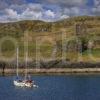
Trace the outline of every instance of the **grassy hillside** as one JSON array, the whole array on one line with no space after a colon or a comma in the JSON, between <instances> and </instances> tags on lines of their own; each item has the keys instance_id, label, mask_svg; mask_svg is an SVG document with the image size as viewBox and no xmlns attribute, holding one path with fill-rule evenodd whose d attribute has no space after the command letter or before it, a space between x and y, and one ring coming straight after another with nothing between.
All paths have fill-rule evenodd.
<instances>
[{"instance_id":1,"label":"grassy hillside","mask_svg":"<svg viewBox=\"0 0 100 100\"><path fill-rule=\"evenodd\" d=\"M32 60L36 59L36 54L38 55L38 58L41 58L38 51L37 54L36 52L40 47L41 57L42 55L45 59L49 59L50 57L54 58L54 53L56 54L55 58L57 59L61 59L62 55L62 51L63 51L62 47L62 43L64 44L65 42L65 46L64 46L66 49L63 55L67 56L66 57L66 59L68 59L72 61L77 61L78 58L79 60L78 54L79 56L79 51L77 52L75 48L75 44L77 47L76 39L77 37L83 41L88 42L90 39L95 41L97 42L95 46L94 44L93 50L91 51L97 62L98 61L100 60L96 58L98 57L99 59L100 55L100 51L99 46L100 48L100 42L95 40L95 38L99 38L100 34L100 17L92 17L84 16L82 17L77 17L66 19L56 22L52 22L34 21L24 21L9 23L0 23L0 49L2 53L0 55L1 60L3 60L3 58L8 58L6 59L12 58L15 52L15 45L17 41L18 43L18 44L20 52L20 59L23 60L24 56L24 48L26 44L27 46L27 39L28 41L28 47L29 55L29 59ZM80 24L84 21L86 28L86 32L78 37L76 34L76 30L75 26L76 24ZM89 61L93 60L92 58L91 60L88 54L88 50L87 49L82 52L82 56L84 61ZM66 41L69 39L71 39L70 43L69 41L68 44L69 44L68 46ZM15 55L14 58L12 59L15 59ZM35 46L38 45L37 47ZM55 50L56 48L56 52Z\"/></svg>"}]
</instances>

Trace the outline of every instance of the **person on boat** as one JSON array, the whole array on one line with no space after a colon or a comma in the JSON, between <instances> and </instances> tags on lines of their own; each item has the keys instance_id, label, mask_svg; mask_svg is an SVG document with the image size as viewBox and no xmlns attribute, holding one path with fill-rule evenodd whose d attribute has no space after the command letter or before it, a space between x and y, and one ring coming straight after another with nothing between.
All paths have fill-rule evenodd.
<instances>
[{"instance_id":1,"label":"person on boat","mask_svg":"<svg viewBox=\"0 0 100 100\"><path fill-rule=\"evenodd\" d=\"M17 75L16 79L18 82L22 82L22 81Z\"/></svg>"}]
</instances>

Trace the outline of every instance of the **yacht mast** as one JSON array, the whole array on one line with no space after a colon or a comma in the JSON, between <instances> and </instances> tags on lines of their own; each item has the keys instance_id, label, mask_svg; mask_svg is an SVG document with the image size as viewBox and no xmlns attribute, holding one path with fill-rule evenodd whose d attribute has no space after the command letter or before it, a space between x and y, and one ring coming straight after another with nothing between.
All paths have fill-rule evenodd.
<instances>
[{"instance_id":1,"label":"yacht mast","mask_svg":"<svg viewBox=\"0 0 100 100\"><path fill-rule=\"evenodd\" d=\"M28 52L26 52L25 56L26 54L25 63L25 80L27 77L28 72L27 69L28 71L27 67L27 63L28 57L27 59L28 55Z\"/></svg>"},{"instance_id":2,"label":"yacht mast","mask_svg":"<svg viewBox=\"0 0 100 100\"><path fill-rule=\"evenodd\" d=\"M18 77L18 73L19 69L18 71L19 63L18 59L19 57L19 49L17 47L17 55L16 53L17 57L17 68L16 73Z\"/></svg>"},{"instance_id":3,"label":"yacht mast","mask_svg":"<svg viewBox=\"0 0 100 100\"><path fill-rule=\"evenodd\" d=\"M24 53L25 51L24 56L25 54L24 58L25 56L25 79L27 79L28 69L27 70L28 65L27 67L28 63L27 65L28 59L28 31L27 31L23 34L25 35L24 38L25 36L24 44L25 48L24 46Z\"/></svg>"}]
</instances>

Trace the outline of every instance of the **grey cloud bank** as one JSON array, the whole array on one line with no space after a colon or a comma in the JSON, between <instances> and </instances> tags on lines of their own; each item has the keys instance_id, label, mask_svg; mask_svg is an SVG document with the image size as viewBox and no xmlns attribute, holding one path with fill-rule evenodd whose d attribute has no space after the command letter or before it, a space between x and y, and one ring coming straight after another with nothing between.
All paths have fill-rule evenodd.
<instances>
[{"instance_id":1,"label":"grey cloud bank","mask_svg":"<svg viewBox=\"0 0 100 100\"><path fill-rule=\"evenodd\" d=\"M8 22L24 20L36 20L51 21L55 21L67 18L74 16L79 16L88 15L88 16L92 15L99 16L100 14L100 0L93 0L94 5L91 5L91 8L87 3L92 1L88 0L42 0L38 2L39 3L32 1L34 2L29 2L25 0L0 0L0 22Z\"/></svg>"}]
</instances>

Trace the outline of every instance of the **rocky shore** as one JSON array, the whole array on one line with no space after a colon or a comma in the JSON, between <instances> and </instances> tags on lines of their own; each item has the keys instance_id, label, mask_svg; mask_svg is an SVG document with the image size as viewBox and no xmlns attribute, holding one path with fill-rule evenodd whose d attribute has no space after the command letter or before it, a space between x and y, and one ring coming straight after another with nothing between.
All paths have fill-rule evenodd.
<instances>
[{"instance_id":1,"label":"rocky shore","mask_svg":"<svg viewBox=\"0 0 100 100\"><path fill-rule=\"evenodd\" d=\"M70 62L66 60L64 63L62 60L54 60L56 61L52 60L54 61L44 61L38 62L34 61L32 62L28 62L28 67L27 65L28 71L28 73L33 74L74 74L81 73L79 74L83 73L81 74L86 73L100 73L100 64L99 62L97 63L81 62ZM16 74L16 63L11 62L9 63L2 62L1 64L0 62L0 75ZM22 61L19 65L19 72L20 74L24 74L25 72L25 66L24 61L22 64Z\"/></svg>"},{"instance_id":2,"label":"rocky shore","mask_svg":"<svg viewBox=\"0 0 100 100\"><path fill-rule=\"evenodd\" d=\"M75 69L77 68L52 68L50 69L28 69L28 73L31 74L39 74L39 75L43 74L50 75L54 75L52 74L56 75L63 74L61 75L65 74L67 75L68 74L100 74L100 68L82 68L84 69L79 68ZM16 74L16 70L14 69L6 69L4 73L3 73L1 69L0 70L0 75L4 76L7 75L15 75ZM24 75L25 71L25 69L19 69L19 74Z\"/></svg>"}]
</instances>

